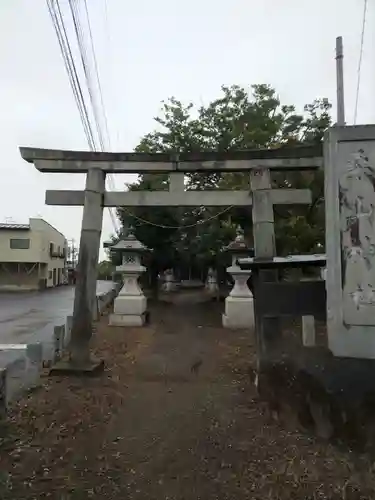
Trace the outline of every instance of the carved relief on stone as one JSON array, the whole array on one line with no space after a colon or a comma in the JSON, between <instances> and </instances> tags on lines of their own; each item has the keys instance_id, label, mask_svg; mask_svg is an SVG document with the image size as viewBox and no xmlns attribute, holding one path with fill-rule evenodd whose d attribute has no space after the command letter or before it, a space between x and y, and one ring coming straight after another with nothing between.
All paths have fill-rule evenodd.
<instances>
[{"instance_id":1,"label":"carved relief on stone","mask_svg":"<svg viewBox=\"0 0 375 500\"><path fill-rule=\"evenodd\" d=\"M371 165L363 150L359 150L348 162L339 180L341 241L343 280L343 302L344 322L350 325L375 324L375 215L374 211L375 203L375 166Z\"/></svg>"}]
</instances>

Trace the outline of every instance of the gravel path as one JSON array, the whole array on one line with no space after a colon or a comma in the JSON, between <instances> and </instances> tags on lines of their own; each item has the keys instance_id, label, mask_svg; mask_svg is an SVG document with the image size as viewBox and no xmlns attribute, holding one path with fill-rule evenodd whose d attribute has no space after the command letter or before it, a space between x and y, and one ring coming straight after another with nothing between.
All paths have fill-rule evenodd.
<instances>
[{"instance_id":1,"label":"gravel path","mask_svg":"<svg viewBox=\"0 0 375 500\"><path fill-rule=\"evenodd\" d=\"M294 430L288 430L268 419L249 379L248 368L254 361L255 352L251 333L247 331L229 331L221 328L220 304L159 305L151 309L151 323L149 327L129 329L109 327L105 316L98 327L93 349L106 361L106 371L101 377L93 379L71 378L44 378L43 387L16 404L7 424L2 427L0 499L5 499L130 499L181 500L304 499L369 499L375 497L372 462L368 457L356 455L317 441Z\"/></svg>"}]
</instances>

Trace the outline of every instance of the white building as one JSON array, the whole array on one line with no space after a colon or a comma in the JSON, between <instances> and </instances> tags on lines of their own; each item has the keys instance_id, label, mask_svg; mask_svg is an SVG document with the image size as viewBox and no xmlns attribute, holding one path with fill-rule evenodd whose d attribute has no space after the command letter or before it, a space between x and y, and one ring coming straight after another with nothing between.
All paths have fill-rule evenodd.
<instances>
[{"instance_id":1,"label":"white building","mask_svg":"<svg viewBox=\"0 0 375 500\"><path fill-rule=\"evenodd\" d=\"M60 285L66 282L66 264L67 242L64 236L52 226L41 218L29 218L29 224L0 223L0 290L37 290Z\"/></svg>"}]
</instances>

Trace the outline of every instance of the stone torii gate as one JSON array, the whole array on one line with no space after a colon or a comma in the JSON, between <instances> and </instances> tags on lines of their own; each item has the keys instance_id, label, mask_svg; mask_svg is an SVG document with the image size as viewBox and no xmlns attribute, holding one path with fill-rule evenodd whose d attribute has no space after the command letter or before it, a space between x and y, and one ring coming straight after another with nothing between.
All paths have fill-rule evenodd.
<instances>
[{"instance_id":1,"label":"stone torii gate","mask_svg":"<svg viewBox=\"0 0 375 500\"><path fill-rule=\"evenodd\" d=\"M80 244L77 281L76 285L72 327L68 361L62 362L53 370L60 372L92 372L102 367L103 363L90 357L89 344L92 334L93 311L96 289L97 267L99 253L103 208L123 206L130 207L140 206L147 207L232 206L252 206L255 256L260 259L275 256L275 247L273 205L298 205L311 203L311 192L307 189L272 189L270 171L315 170L323 166L321 145L312 147L300 147L230 152L201 152L176 155L165 153L116 153L51 150L20 147L21 157L32 164L41 172L60 173L86 173L85 191L74 191L54 190L46 192L46 204L61 206L84 206ZM105 192L106 173L153 173L169 173L169 191ZM216 172L234 172L249 171L249 186L247 190L236 190L184 191L184 174L194 172L205 174ZM278 329L275 322L269 321L270 330Z\"/></svg>"}]
</instances>

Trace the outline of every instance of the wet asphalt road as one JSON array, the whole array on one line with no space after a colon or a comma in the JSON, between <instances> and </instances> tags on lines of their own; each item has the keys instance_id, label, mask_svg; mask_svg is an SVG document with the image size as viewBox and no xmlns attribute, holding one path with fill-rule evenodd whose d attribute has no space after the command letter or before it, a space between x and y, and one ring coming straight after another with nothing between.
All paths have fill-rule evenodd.
<instances>
[{"instance_id":1,"label":"wet asphalt road","mask_svg":"<svg viewBox=\"0 0 375 500\"><path fill-rule=\"evenodd\" d=\"M74 297L74 286L63 286L54 289L46 290L41 292L19 293L0 293L0 344L8 343L19 344L34 342L39 340L44 336L46 332L51 330L51 326L65 323L67 315L72 314ZM113 283L109 281L97 281L97 295L100 295L112 288Z\"/></svg>"}]
</instances>

